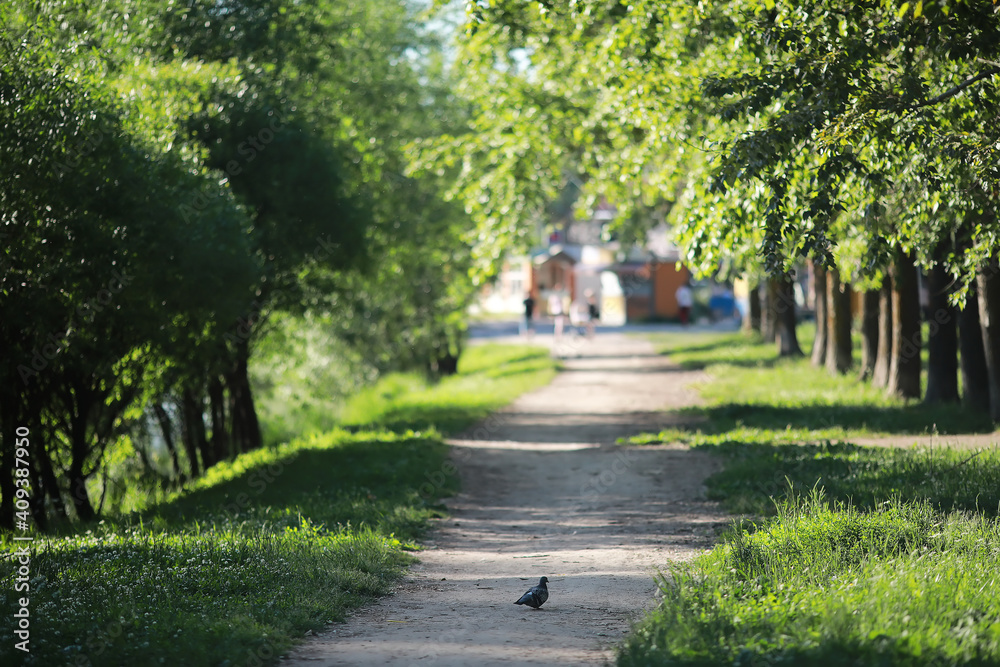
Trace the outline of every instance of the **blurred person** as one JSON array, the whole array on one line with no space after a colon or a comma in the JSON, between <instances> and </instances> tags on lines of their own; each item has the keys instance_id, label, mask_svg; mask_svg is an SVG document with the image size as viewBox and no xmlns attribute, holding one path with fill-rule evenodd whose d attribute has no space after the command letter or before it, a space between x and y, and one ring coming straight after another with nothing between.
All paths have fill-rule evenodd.
<instances>
[{"instance_id":1,"label":"blurred person","mask_svg":"<svg viewBox=\"0 0 1000 667\"><path fill-rule=\"evenodd\" d=\"M586 289L585 294L587 309L587 316L586 329L588 338L593 338L595 331L596 324L600 319L600 311L596 299L596 295L592 289Z\"/></svg>"},{"instance_id":2,"label":"blurred person","mask_svg":"<svg viewBox=\"0 0 1000 667\"><path fill-rule=\"evenodd\" d=\"M571 305L570 316L570 322L575 334L582 336L586 335L586 328L589 317L587 303L582 300L577 300Z\"/></svg>"},{"instance_id":3,"label":"blurred person","mask_svg":"<svg viewBox=\"0 0 1000 667\"><path fill-rule=\"evenodd\" d=\"M522 323L522 334L529 340L533 339L534 331L534 327L533 318L536 302L530 291L527 291L523 301L524 309L524 319Z\"/></svg>"},{"instance_id":4,"label":"blurred person","mask_svg":"<svg viewBox=\"0 0 1000 667\"><path fill-rule=\"evenodd\" d=\"M562 286L558 282L553 288L548 297L548 314L554 319L554 344L557 346L561 342L564 328L566 323L566 315L563 303Z\"/></svg>"},{"instance_id":5,"label":"blurred person","mask_svg":"<svg viewBox=\"0 0 1000 667\"><path fill-rule=\"evenodd\" d=\"M688 279L678 288L675 294L679 310L680 321L683 326L687 326L690 321L691 312L693 305L693 292L690 286Z\"/></svg>"}]
</instances>

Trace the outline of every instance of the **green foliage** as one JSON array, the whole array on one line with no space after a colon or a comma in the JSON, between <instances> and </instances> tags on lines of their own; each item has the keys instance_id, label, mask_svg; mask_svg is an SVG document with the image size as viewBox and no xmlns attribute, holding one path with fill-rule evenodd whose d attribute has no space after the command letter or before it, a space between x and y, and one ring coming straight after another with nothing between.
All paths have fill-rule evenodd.
<instances>
[{"instance_id":1,"label":"green foliage","mask_svg":"<svg viewBox=\"0 0 1000 667\"><path fill-rule=\"evenodd\" d=\"M994 247L997 231L996 166L1000 17L989 2L908 3L832 0L692 3L681 0L643 0L627 4L592 2L555 3L502 1L469 4L461 53L466 83L459 90L474 108L468 133L445 138L426 151L431 165L447 159L461 171L452 195L464 201L480 223L486 261L496 261L497 249L516 243L535 220L542 201L569 181L586 181L583 209L604 194L622 211L615 227L622 232L634 224L634 210L652 210L646 224L672 223L686 264L701 273L784 272L803 255L843 267L843 275L868 280L886 266L893 246L916 251L925 264L939 242L955 243L944 262L960 284L956 299Z\"/></svg>"},{"instance_id":2,"label":"green foliage","mask_svg":"<svg viewBox=\"0 0 1000 667\"><path fill-rule=\"evenodd\" d=\"M376 379L377 371L373 366L335 334L333 327L334 318L328 315L306 315L298 317L286 314L277 314L269 320L266 334L259 339L250 366L250 376L258 409L261 417L264 443L273 445L299 437L327 431L337 425L345 401Z\"/></svg>"},{"instance_id":3,"label":"green foliage","mask_svg":"<svg viewBox=\"0 0 1000 667\"><path fill-rule=\"evenodd\" d=\"M528 388L550 380L555 368L545 348L477 344L466 349L460 358L457 375L436 379L423 372L392 372L379 375L376 364L350 348L332 330L339 318L283 318L278 320L261 342L251 368L266 443L277 444L296 436L323 432L335 426L388 428L394 430L435 428L450 433L485 417Z\"/></svg>"},{"instance_id":4,"label":"green foliage","mask_svg":"<svg viewBox=\"0 0 1000 667\"><path fill-rule=\"evenodd\" d=\"M258 268L247 254L241 211L227 191L185 162L191 155L170 152L132 131L137 126L126 120L127 107L94 77L77 77L70 56L48 50L30 31L22 46L11 43L13 28L3 24L0 45L3 54L4 103L0 109L7 127L0 220L10 240L4 247L2 289L4 363L0 370L8 378L0 421L5 447L11 449L13 427L30 424L49 451L38 449L33 458L51 456L76 490L98 469L105 446L119 434L137 406L160 386L162 367L191 357L190 349L214 321L233 319L246 302ZM196 215L186 216L176 203L209 193L215 203ZM72 494L79 516L89 518L89 502L79 493ZM10 503L10 488L4 488L5 502ZM8 504L2 520L10 524Z\"/></svg>"},{"instance_id":5,"label":"green foliage","mask_svg":"<svg viewBox=\"0 0 1000 667\"><path fill-rule=\"evenodd\" d=\"M438 178L405 178L408 142L437 133L462 112L448 97L450 82L440 66L440 45L425 35L424 21L407 2L305 3L277 0L238 2L19 0L0 7L0 117L6 128L0 180L0 233L9 238L0 255L0 346L4 349L0 423L4 457L13 450L13 428L28 424L37 435L32 482L38 501L34 516L44 523L43 495L59 519L60 496L71 496L79 519L93 515L86 492L111 465L140 485L147 476L152 423L188 450L173 461L175 479L262 444L246 368L267 318L281 311L326 322L343 343L338 351L379 370L421 367L461 351L465 308L472 296L462 208L441 201ZM7 475L0 478L0 523L10 528L13 490ZM105 452L126 452L124 434L143 444L135 452L142 466L104 459ZM137 502L127 490L111 495L112 504ZM313 414L318 430L331 423Z\"/></svg>"},{"instance_id":6,"label":"green foliage","mask_svg":"<svg viewBox=\"0 0 1000 667\"><path fill-rule=\"evenodd\" d=\"M868 513L846 506L828 507L819 494L809 499L781 505L781 515L752 533L738 527L725 543L691 564L674 564L660 581L663 600L626 641L618 656L619 666L644 665L776 664L875 665L993 664L1000 659L1000 643L994 611L1000 603L992 563L1000 551L1000 529L994 520L955 515L939 516L920 504L887 503Z\"/></svg>"}]
</instances>

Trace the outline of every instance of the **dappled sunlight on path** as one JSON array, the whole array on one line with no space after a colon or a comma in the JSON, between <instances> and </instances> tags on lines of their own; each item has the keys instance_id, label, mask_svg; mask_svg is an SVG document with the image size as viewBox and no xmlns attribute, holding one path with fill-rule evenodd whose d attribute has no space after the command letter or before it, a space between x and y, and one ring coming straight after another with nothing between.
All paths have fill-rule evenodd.
<instances>
[{"instance_id":1,"label":"dappled sunlight on path","mask_svg":"<svg viewBox=\"0 0 1000 667\"><path fill-rule=\"evenodd\" d=\"M677 446L625 447L614 444L619 437L681 424L679 417L663 410L697 404L698 398L687 385L702 378L699 372L681 370L654 352L649 342L624 336L608 335L581 344L564 360L565 370L550 385L527 394L451 442L453 463L441 475L459 470L463 492L445 501L451 515L428 538L424 552L394 596L385 599L297 650L291 658L297 665L599 665L613 657L612 648L638 616L656 602L655 572L671 560L687 560L707 549L728 518L704 497L703 481L719 464L708 454ZM538 611L516 606L512 602L542 575L549 577L550 600Z\"/></svg>"}]
</instances>

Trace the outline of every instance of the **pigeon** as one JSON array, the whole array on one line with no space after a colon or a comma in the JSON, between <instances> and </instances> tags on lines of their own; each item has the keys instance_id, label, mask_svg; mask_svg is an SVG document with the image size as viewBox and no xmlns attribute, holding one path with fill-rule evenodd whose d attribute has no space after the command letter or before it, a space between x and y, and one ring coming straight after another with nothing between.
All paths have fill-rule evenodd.
<instances>
[{"instance_id":1,"label":"pigeon","mask_svg":"<svg viewBox=\"0 0 1000 667\"><path fill-rule=\"evenodd\" d=\"M547 600L549 596L546 584L548 580L544 575L540 579L539 584L531 588L514 603L520 605L524 604L536 609L540 608Z\"/></svg>"}]
</instances>

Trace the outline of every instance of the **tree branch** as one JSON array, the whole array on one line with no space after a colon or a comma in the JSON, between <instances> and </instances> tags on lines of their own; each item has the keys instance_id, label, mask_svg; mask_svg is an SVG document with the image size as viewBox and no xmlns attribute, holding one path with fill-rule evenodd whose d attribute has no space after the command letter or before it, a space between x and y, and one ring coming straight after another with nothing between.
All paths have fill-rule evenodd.
<instances>
[{"instance_id":1,"label":"tree branch","mask_svg":"<svg viewBox=\"0 0 1000 667\"><path fill-rule=\"evenodd\" d=\"M1000 73L1000 66L994 66L981 72L975 76L959 84L947 91L933 98L912 106L911 109L915 110L923 107L937 104L947 100L957 95L970 86L980 81L996 74Z\"/></svg>"}]
</instances>

